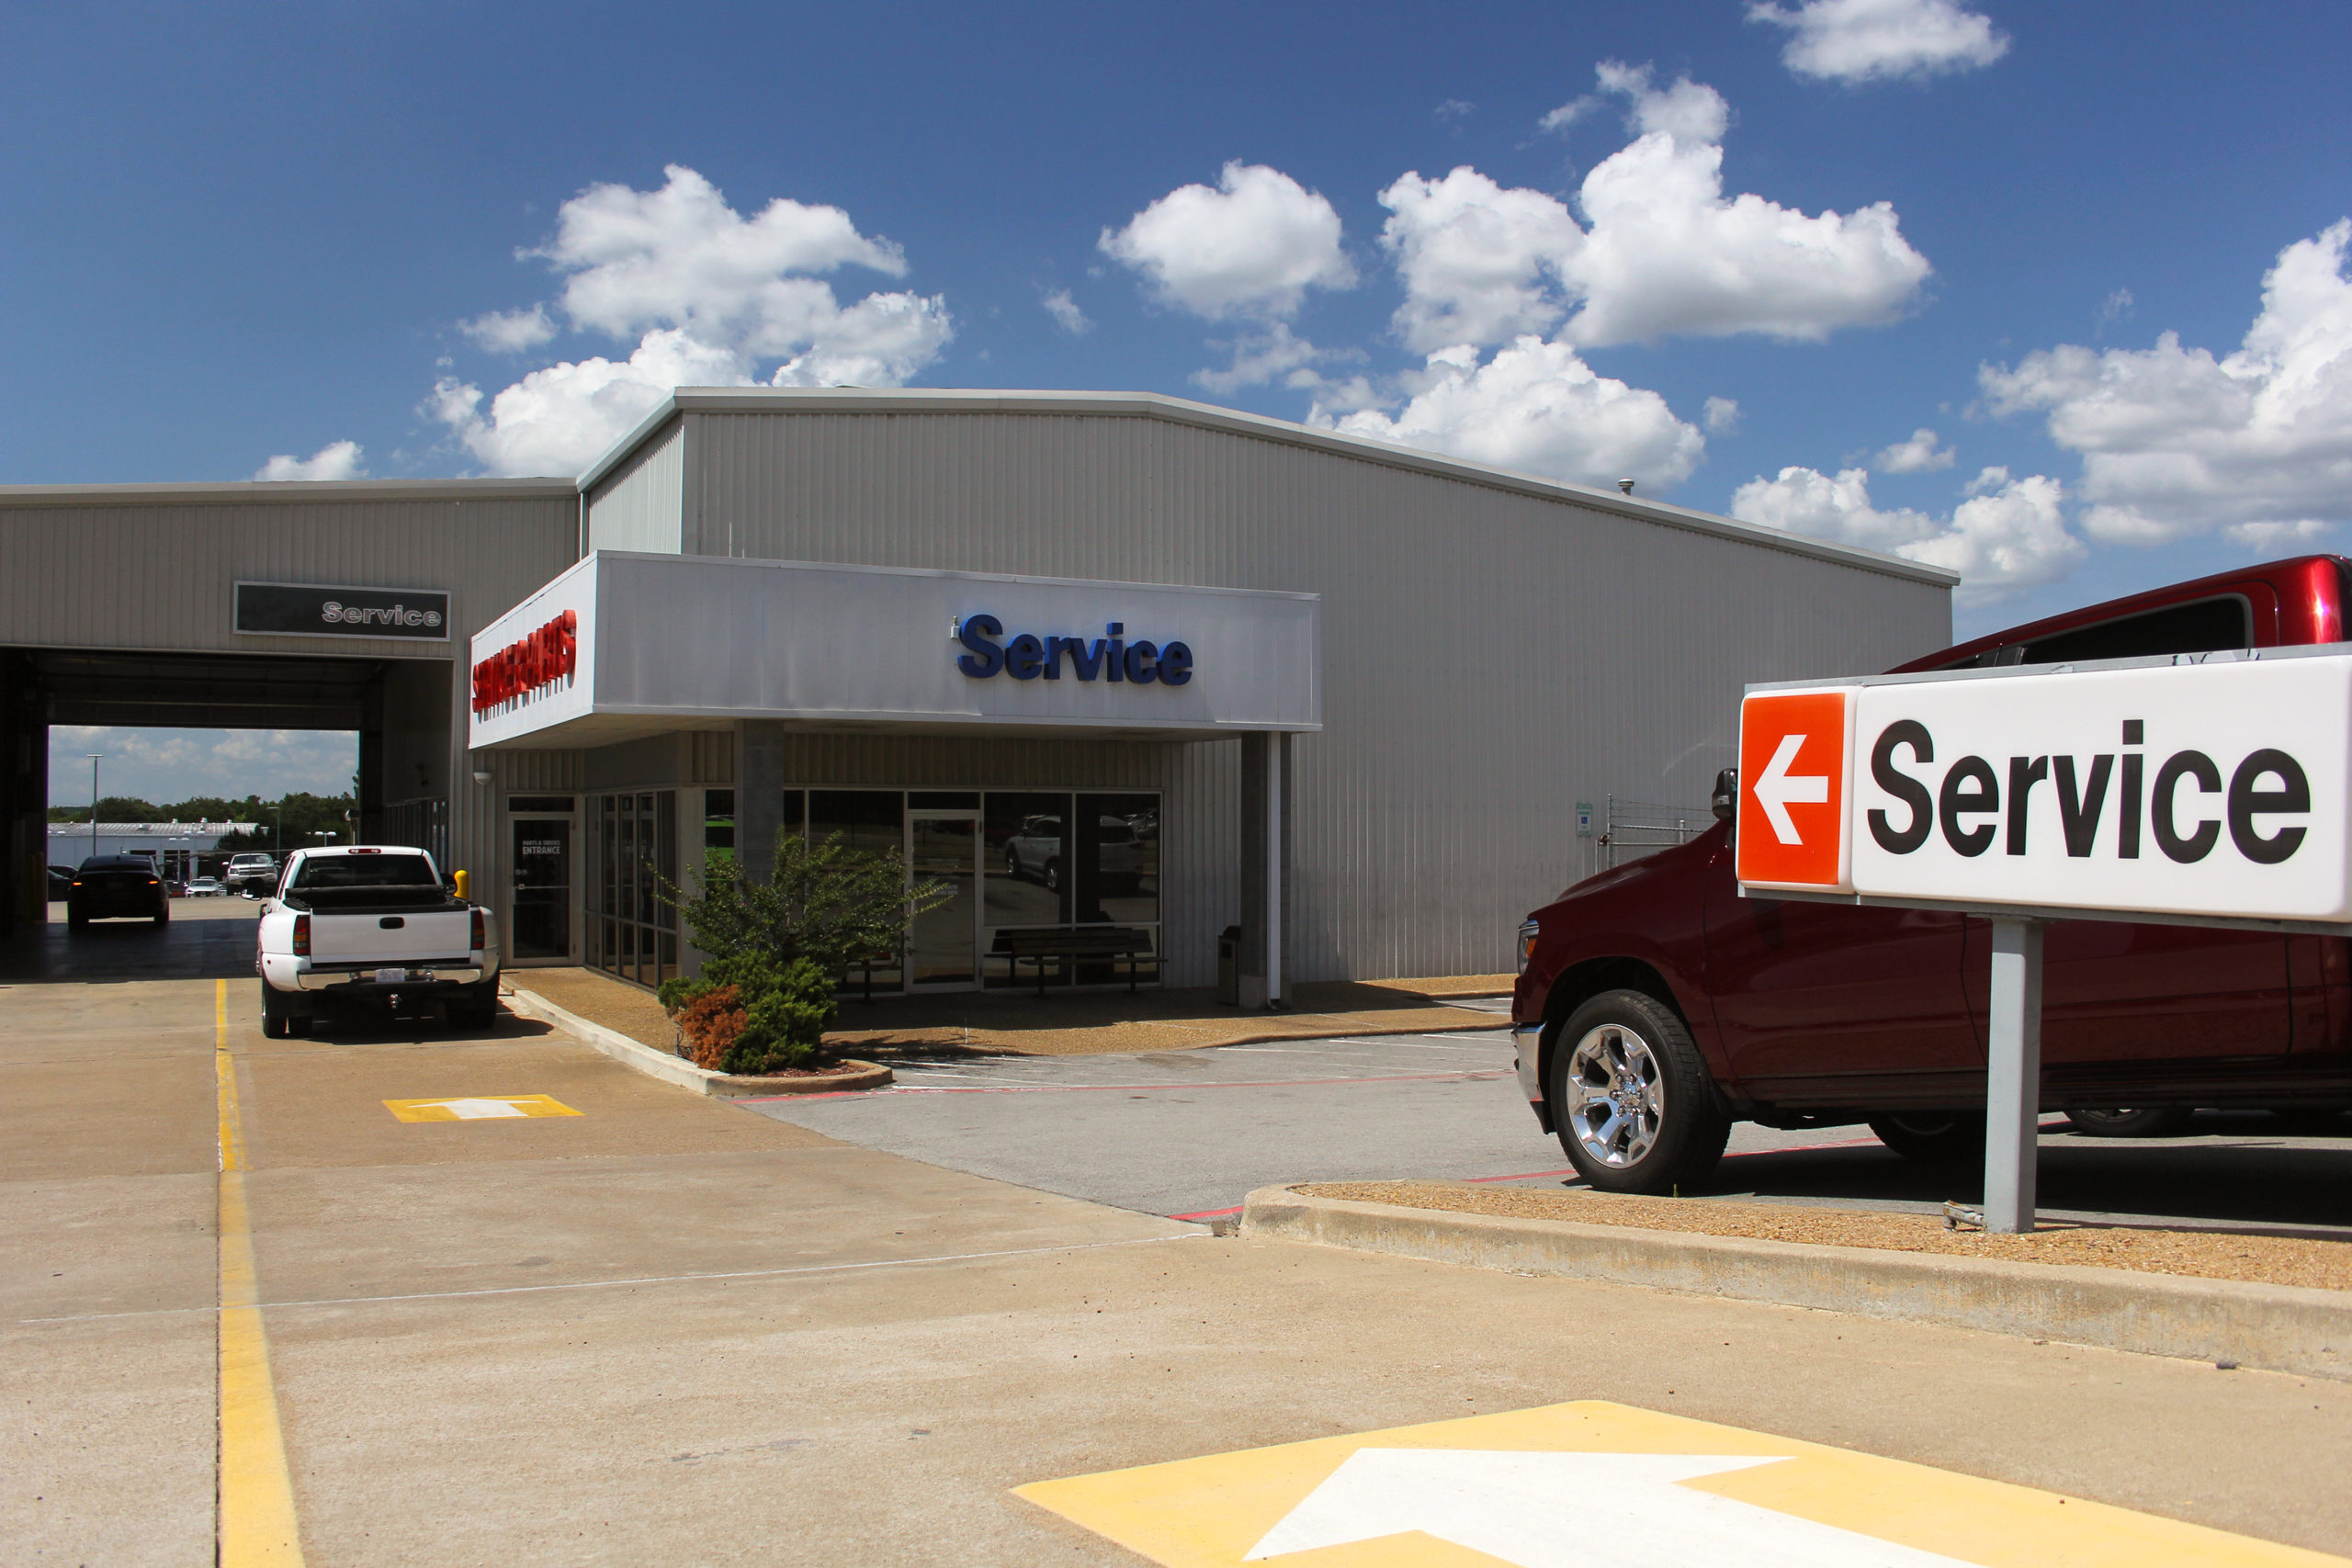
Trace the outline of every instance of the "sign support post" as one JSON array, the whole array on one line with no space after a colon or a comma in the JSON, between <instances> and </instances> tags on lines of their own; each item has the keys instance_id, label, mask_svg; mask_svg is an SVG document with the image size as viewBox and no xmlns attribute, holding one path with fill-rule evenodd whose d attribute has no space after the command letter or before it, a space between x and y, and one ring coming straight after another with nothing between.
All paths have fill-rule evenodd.
<instances>
[{"instance_id":1,"label":"sign support post","mask_svg":"<svg viewBox=\"0 0 2352 1568\"><path fill-rule=\"evenodd\" d=\"M2036 1228L2044 925L2039 920L2011 918L1993 919L1987 1042L1988 1055L1987 1113L1983 1204L1985 1230L2001 1234L2025 1234Z\"/></svg>"}]
</instances>

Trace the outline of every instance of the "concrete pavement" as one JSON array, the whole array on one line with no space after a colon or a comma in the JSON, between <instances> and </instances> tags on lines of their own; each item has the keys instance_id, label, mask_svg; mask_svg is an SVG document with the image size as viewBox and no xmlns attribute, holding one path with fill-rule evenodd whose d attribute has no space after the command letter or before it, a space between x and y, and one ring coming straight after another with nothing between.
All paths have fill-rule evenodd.
<instances>
[{"instance_id":1,"label":"concrete pavement","mask_svg":"<svg viewBox=\"0 0 2352 1568\"><path fill-rule=\"evenodd\" d=\"M1993 1476L2337 1551L2352 1548L2352 1387L1969 1333L1258 1242L923 1164L688 1096L511 1018L489 1039L420 1026L265 1042L246 987L231 987L228 1041L251 1152L248 1190L273 1380L308 1560L324 1563L1134 1562L1124 1551L1010 1495L1028 1482L1322 1436L1579 1399L1605 1399ZM0 1230L14 1265L0 1281L0 1532L11 1561L203 1563L212 1560L215 1144L211 981L0 987ZM383 1100L548 1093L579 1117L401 1123Z\"/></svg>"}]
</instances>

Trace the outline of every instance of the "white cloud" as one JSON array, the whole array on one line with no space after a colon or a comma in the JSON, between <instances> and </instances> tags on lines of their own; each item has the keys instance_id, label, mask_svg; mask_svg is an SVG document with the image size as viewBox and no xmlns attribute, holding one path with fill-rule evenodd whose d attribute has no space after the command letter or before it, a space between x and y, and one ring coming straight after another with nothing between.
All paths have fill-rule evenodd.
<instances>
[{"instance_id":1,"label":"white cloud","mask_svg":"<svg viewBox=\"0 0 2352 1568\"><path fill-rule=\"evenodd\" d=\"M1661 133L1685 142L1721 142L1731 120L1728 104L1716 90L1682 75L1665 90L1652 87L1653 70L1649 65L1633 66L1613 60L1599 63L1595 73L1601 91L1624 100L1627 129L1637 137Z\"/></svg>"},{"instance_id":2,"label":"white cloud","mask_svg":"<svg viewBox=\"0 0 2352 1568\"><path fill-rule=\"evenodd\" d=\"M2169 331L2149 350L2098 350L2072 344L2031 354L2014 367L1984 367L1980 382L1996 412L2045 411L2051 438L2082 456L2086 531L2101 540L2152 545L2222 529L2254 548L2352 516L2352 284L2344 272L2352 219L2284 248L2264 280L2262 309L2237 350L2219 359L2206 348L2184 348Z\"/></svg>"},{"instance_id":3,"label":"white cloud","mask_svg":"<svg viewBox=\"0 0 2352 1568\"><path fill-rule=\"evenodd\" d=\"M1791 71L1801 76L1849 84L1959 72L1989 65L2006 54L2011 41L1983 15L1967 10L1956 0L1807 0L1793 11L1763 0L1748 6L1748 19L1787 28L1791 35L1781 57Z\"/></svg>"},{"instance_id":4,"label":"white cloud","mask_svg":"<svg viewBox=\"0 0 2352 1568\"><path fill-rule=\"evenodd\" d=\"M1636 140L1591 169L1579 188L1583 225L1563 202L1540 191L1505 188L1466 165L1436 181L1408 173L1380 195L1391 213L1381 236L1407 287L1395 323L1409 347L1422 353L1461 343L1491 345L1567 319L1560 336L1582 347L1669 336L1755 334L1816 342L1840 328L1895 320L1931 269L1903 237L1890 204L1810 216L1748 193L1726 198L1720 175L1728 107L1713 88L1681 79L1664 90L1652 87L1650 69L1607 62L1597 68L1602 92L1623 101Z\"/></svg>"},{"instance_id":5,"label":"white cloud","mask_svg":"<svg viewBox=\"0 0 2352 1568\"><path fill-rule=\"evenodd\" d=\"M1703 422L1709 434L1724 434L1736 432L1741 418L1741 410L1736 400L1721 397L1711 396L1705 400L1703 406Z\"/></svg>"},{"instance_id":6,"label":"white cloud","mask_svg":"<svg viewBox=\"0 0 2352 1568\"><path fill-rule=\"evenodd\" d=\"M2228 525L2222 530L2223 536L2261 557L2275 558L2303 554L2316 550L2335 531L2335 525L2309 520L2291 523L2245 523Z\"/></svg>"},{"instance_id":7,"label":"white cloud","mask_svg":"<svg viewBox=\"0 0 2352 1568\"><path fill-rule=\"evenodd\" d=\"M1362 355L1346 351L1326 351L1295 335L1285 323L1275 322L1263 332L1243 333L1231 343L1215 345L1229 348L1233 359L1225 370L1203 369L1191 378L1211 391L1225 395L1245 387L1261 385L1279 380L1291 388L1320 391L1326 384L1324 378L1311 367L1319 362L1362 358Z\"/></svg>"},{"instance_id":8,"label":"white cloud","mask_svg":"<svg viewBox=\"0 0 2352 1568\"><path fill-rule=\"evenodd\" d=\"M1520 338L1482 365L1476 350L1465 346L1430 355L1425 371L1411 378L1413 396L1396 416L1365 408L1333 421L1329 405L1319 407L1310 420L1356 434L1575 482L1607 484L1628 475L1652 490L1666 490L1689 476L1703 453L1704 440L1696 428L1677 419L1659 394L1596 375L1569 346L1530 334Z\"/></svg>"},{"instance_id":9,"label":"white cloud","mask_svg":"<svg viewBox=\"0 0 2352 1568\"><path fill-rule=\"evenodd\" d=\"M253 476L255 481L343 480L364 476L363 449L356 441L342 440L329 444L307 459L287 455L272 456Z\"/></svg>"},{"instance_id":10,"label":"white cloud","mask_svg":"<svg viewBox=\"0 0 2352 1568\"><path fill-rule=\"evenodd\" d=\"M1234 162L1225 164L1216 190L1198 184L1183 186L1153 202L1120 230L1104 229L1098 241L1101 251L1148 278L1162 299L1212 321L1238 315L1279 320L1295 313L1307 288L1343 288L1353 286L1356 274L1340 247L1341 221L1329 201L1276 169Z\"/></svg>"},{"instance_id":11,"label":"white cloud","mask_svg":"<svg viewBox=\"0 0 2352 1568\"><path fill-rule=\"evenodd\" d=\"M1461 343L1493 344L1529 332L1545 333L1566 313L1559 293L1569 260L1582 248L1585 234L1563 204L1539 190L1502 188L1489 177L1465 165L1435 181L1408 172L1379 194L1379 201L1391 211L1381 236L1406 286L1406 300L1395 319L1408 349L1423 354Z\"/></svg>"},{"instance_id":12,"label":"white cloud","mask_svg":"<svg viewBox=\"0 0 2352 1568\"><path fill-rule=\"evenodd\" d=\"M689 328L703 341L733 343L763 356L794 354L817 335L835 309L831 288L808 276L854 264L898 277L908 270L902 252L891 242L862 236L842 209L778 198L749 220L733 210L718 189L691 168L673 164L662 188L643 193L616 183L594 186L562 205L554 239L529 254L544 258L567 277L560 303L574 324L626 338L657 327Z\"/></svg>"},{"instance_id":13,"label":"white cloud","mask_svg":"<svg viewBox=\"0 0 2352 1568\"><path fill-rule=\"evenodd\" d=\"M1081 335L1092 329L1093 323L1075 301L1068 289L1057 289L1046 292L1042 299L1042 306L1062 330L1073 335Z\"/></svg>"},{"instance_id":14,"label":"white cloud","mask_svg":"<svg viewBox=\"0 0 2352 1568\"><path fill-rule=\"evenodd\" d=\"M616 362L601 356L537 369L492 397L485 419L481 389L448 378L437 384L428 408L489 470L503 474L574 475L581 471L632 429L678 385L749 385L744 358L737 352L699 343L679 329L649 333L628 360Z\"/></svg>"},{"instance_id":15,"label":"white cloud","mask_svg":"<svg viewBox=\"0 0 2352 1568\"><path fill-rule=\"evenodd\" d=\"M1937 432L1921 426L1909 438L1883 448L1873 460L1873 466L1879 472L1907 474L1951 468L1956 460L1956 449L1949 447L1939 448Z\"/></svg>"},{"instance_id":16,"label":"white cloud","mask_svg":"<svg viewBox=\"0 0 2352 1568\"><path fill-rule=\"evenodd\" d=\"M679 385L897 386L933 363L954 334L944 298L898 291L871 293L845 307L818 274L854 265L897 277L908 270L903 252L888 240L862 235L842 209L777 198L750 219L735 211L710 181L688 167L670 165L661 188L641 192L616 183L594 186L562 205L552 239L523 255L547 261L565 280L557 306L572 326L637 344L626 360L595 355L538 368L486 400L480 387L450 377L436 384L426 406L485 467L501 473L571 474L586 467ZM466 331L487 346L522 348L548 341L555 325L543 305L469 321Z\"/></svg>"},{"instance_id":17,"label":"white cloud","mask_svg":"<svg viewBox=\"0 0 2352 1568\"><path fill-rule=\"evenodd\" d=\"M1867 547L1959 571L1962 580L1957 596L1964 603L1981 603L2063 577L2083 558L2086 547L2066 529L2061 507L2064 489L2045 475L2016 479L2004 468L1987 468L1978 475L1948 521L1908 508L1881 510L1870 501L1867 471L1854 467L1830 477L1807 467L1787 467L1774 479L1758 478L1735 491L1731 514L1745 521Z\"/></svg>"},{"instance_id":18,"label":"white cloud","mask_svg":"<svg viewBox=\"0 0 2352 1568\"><path fill-rule=\"evenodd\" d=\"M487 313L461 323L461 330L483 348L503 353L522 352L553 340L558 329L542 304L534 304L527 310Z\"/></svg>"}]
</instances>

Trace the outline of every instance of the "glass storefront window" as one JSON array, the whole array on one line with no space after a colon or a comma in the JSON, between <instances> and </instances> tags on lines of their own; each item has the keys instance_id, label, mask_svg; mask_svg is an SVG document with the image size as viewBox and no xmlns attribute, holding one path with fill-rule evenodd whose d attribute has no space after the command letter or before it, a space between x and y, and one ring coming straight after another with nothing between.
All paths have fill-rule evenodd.
<instances>
[{"instance_id":1,"label":"glass storefront window","mask_svg":"<svg viewBox=\"0 0 2352 1568\"><path fill-rule=\"evenodd\" d=\"M675 790L596 796L593 819L598 865L589 886L596 900L591 908L590 930L601 938L593 960L599 967L642 985L652 987L678 974L674 911L662 900L662 885L677 883L677 802Z\"/></svg>"},{"instance_id":2,"label":"glass storefront window","mask_svg":"<svg viewBox=\"0 0 2352 1568\"><path fill-rule=\"evenodd\" d=\"M732 790L709 790L705 792L705 812L703 843L706 859L714 857L732 861L736 852L735 799Z\"/></svg>"},{"instance_id":3,"label":"glass storefront window","mask_svg":"<svg viewBox=\"0 0 2352 1568\"><path fill-rule=\"evenodd\" d=\"M904 794L896 790L826 791L809 790L808 834L811 842L819 842L838 832L846 847L868 852L904 852Z\"/></svg>"}]
</instances>

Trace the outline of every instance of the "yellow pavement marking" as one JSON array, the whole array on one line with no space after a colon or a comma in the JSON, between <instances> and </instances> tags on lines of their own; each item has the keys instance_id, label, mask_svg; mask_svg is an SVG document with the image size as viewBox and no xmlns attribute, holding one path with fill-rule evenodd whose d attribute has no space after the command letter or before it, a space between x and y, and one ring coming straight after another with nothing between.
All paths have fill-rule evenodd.
<instances>
[{"instance_id":1,"label":"yellow pavement marking","mask_svg":"<svg viewBox=\"0 0 2352 1568\"><path fill-rule=\"evenodd\" d=\"M259 1309L256 1274L244 1183L246 1159L233 1061L229 1045L226 980L215 983L216 1073L220 1168L218 1207L219 1333L218 1564L222 1568L299 1568L303 1560L280 1422L269 1369L266 1338Z\"/></svg>"},{"instance_id":2,"label":"yellow pavement marking","mask_svg":"<svg viewBox=\"0 0 2352 1568\"><path fill-rule=\"evenodd\" d=\"M426 1100L386 1100L382 1103L402 1122L418 1122L578 1116L582 1113L543 1094L466 1097Z\"/></svg>"},{"instance_id":3,"label":"yellow pavement marking","mask_svg":"<svg viewBox=\"0 0 2352 1568\"><path fill-rule=\"evenodd\" d=\"M1622 1560L1708 1565L1724 1562L1948 1562L2004 1568L2165 1568L2168 1565L2342 1565L2346 1560L2017 1485L1603 1402L1582 1402L1211 1456L1021 1486L1015 1493L1169 1568L1235 1568L1247 1562L1296 1562L1302 1568L1423 1568L1502 1562L1527 1565L1621 1560L1607 1544L1634 1517L1657 1539ZM1619 1492L1567 1495L1558 1479L1611 1468L1638 1474ZM1711 1528L1753 1532L1752 1551L1701 1544ZM1622 1456L1710 1456L1702 1461ZM1654 1506L1642 1509L1634 1493L1645 1487ZM1785 1553L1766 1544L1787 1536Z\"/></svg>"}]
</instances>

